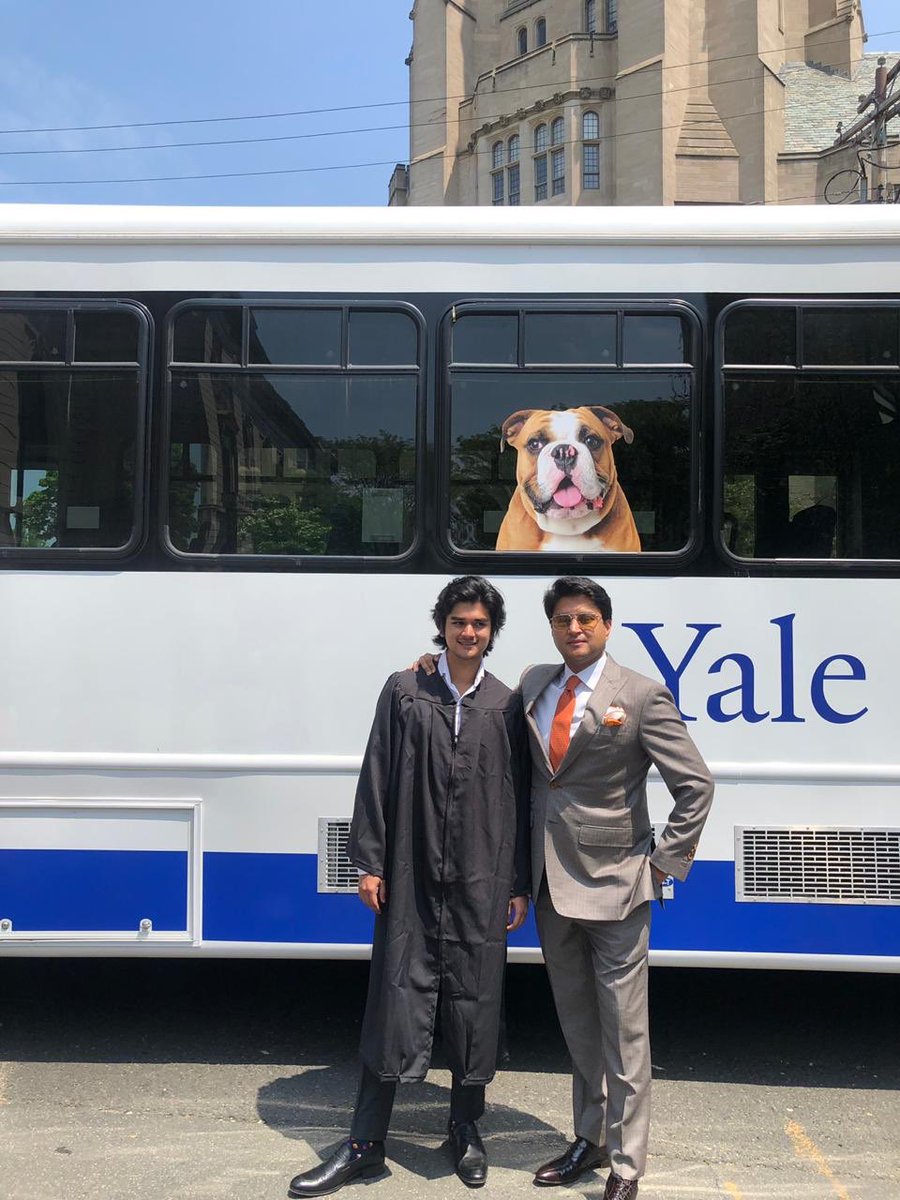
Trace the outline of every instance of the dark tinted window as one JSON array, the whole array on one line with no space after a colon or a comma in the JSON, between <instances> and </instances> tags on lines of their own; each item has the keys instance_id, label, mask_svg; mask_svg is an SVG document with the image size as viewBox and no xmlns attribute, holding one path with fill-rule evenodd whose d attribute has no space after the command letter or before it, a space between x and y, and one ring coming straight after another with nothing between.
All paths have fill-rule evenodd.
<instances>
[{"instance_id":1,"label":"dark tinted window","mask_svg":"<svg viewBox=\"0 0 900 1200\"><path fill-rule=\"evenodd\" d=\"M415 365L418 355L418 329L411 317L403 313L352 311L349 318L349 363L356 366L405 365Z\"/></svg>"},{"instance_id":2,"label":"dark tinted window","mask_svg":"<svg viewBox=\"0 0 900 1200\"><path fill-rule=\"evenodd\" d=\"M900 529L895 516L900 499L900 372L896 371L900 338L900 306L826 305L742 306L725 315L724 336L726 360L722 381L722 424L724 436L723 544L735 555L748 558L841 559L900 559ZM772 352L781 324L794 340L800 320L801 354L793 372L774 374L765 367L779 360ZM761 335L751 340L746 333L753 328Z\"/></svg>"},{"instance_id":3,"label":"dark tinted window","mask_svg":"<svg viewBox=\"0 0 900 1200\"><path fill-rule=\"evenodd\" d=\"M227 308L186 310L180 312L175 320L173 358L179 362L239 364L241 360L242 328L242 309L236 306Z\"/></svg>"},{"instance_id":4,"label":"dark tinted window","mask_svg":"<svg viewBox=\"0 0 900 1200\"><path fill-rule=\"evenodd\" d=\"M363 322L355 326L356 309L283 308L250 310L251 354L297 355L299 345L316 361L305 370L268 372L250 363L248 369L220 372L174 368L171 377L169 537L176 549L187 553L240 555L397 556L411 547L415 532L416 441L419 373L416 359L417 325L407 314L362 312ZM354 326L358 331L360 352L375 355L378 330L393 346L385 351L390 365L374 373L341 362L342 347L352 346ZM315 371L314 366L332 367L323 357L337 354L331 370ZM409 354L412 347L408 368L397 357ZM367 324L366 317L387 317ZM255 344L253 330L262 331ZM322 337L310 336L317 327Z\"/></svg>"},{"instance_id":5,"label":"dark tinted window","mask_svg":"<svg viewBox=\"0 0 900 1200\"><path fill-rule=\"evenodd\" d=\"M75 330L75 343L74 360L80 362L136 362L138 358L139 324L135 312L127 310L111 310L101 311L86 310L74 312Z\"/></svg>"},{"instance_id":6,"label":"dark tinted window","mask_svg":"<svg viewBox=\"0 0 900 1200\"><path fill-rule=\"evenodd\" d=\"M617 322L615 314L594 314L588 313L552 314L543 313L525 315L525 359L527 364L616 364L616 338Z\"/></svg>"},{"instance_id":7,"label":"dark tinted window","mask_svg":"<svg viewBox=\"0 0 900 1200\"><path fill-rule=\"evenodd\" d=\"M0 370L0 546L49 549L125 547L132 536L135 518L135 476L139 403L137 371L82 372L77 370L48 372Z\"/></svg>"},{"instance_id":8,"label":"dark tinted window","mask_svg":"<svg viewBox=\"0 0 900 1200\"><path fill-rule=\"evenodd\" d=\"M0 361L32 362L66 362L67 326L68 315L66 310L49 311L29 309L25 310L6 309L0 311Z\"/></svg>"},{"instance_id":9,"label":"dark tinted window","mask_svg":"<svg viewBox=\"0 0 900 1200\"><path fill-rule=\"evenodd\" d=\"M253 308L249 314L249 362L253 364L339 366L341 362L342 313L340 309L295 308L291 309L267 308Z\"/></svg>"},{"instance_id":10,"label":"dark tinted window","mask_svg":"<svg viewBox=\"0 0 900 1200\"><path fill-rule=\"evenodd\" d=\"M530 361L536 345L552 364L502 371L452 365L450 371L449 523L452 545L466 551L597 553L682 550L690 540L693 371L628 367L616 362L615 348L622 340L621 320L613 310L572 314L532 312L524 314L526 357ZM645 345L660 345L662 354L684 353L681 317L672 318L678 337L672 342L671 324L650 326ZM459 317L457 327L470 324L474 343L481 320L487 329L499 318L475 313ZM518 339L517 317L502 316L508 340ZM653 314L633 314L635 322L655 319ZM609 368L601 356L604 349L610 353ZM595 361L582 362L586 351Z\"/></svg>"},{"instance_id":11,"label":"dark tinted window","mask_svg":"<svg viewBox=\"0 0 900 1200\"><path fill-rule=\"evenodd\" d=\"M900 498L900 379L881 376L830 378L813 372L788 377L757 374L726 380L724 400L725 542L732 552L748 558L900 558L900 525L896 516Z\"/></svg>"},{"instance_id":12,"label":"dark tinted window","mask_svg":"<svg viewBox=\"0 0 900 1200\"><path fill-rule=\"evenodd\" d=\"M781 306L737 307L727 315L724 328L724 354L726 363L743 364L794 365L797 361L796 348L796 311L794 307Z\"/></svg>"},{"instance_id":13,"label":"dark tinted window","mask_svg":"<svg viewBox=\"0 0 900 1200\"><path fill-rule=\"evenodd\" d=\"M685 333L682 320L678 317L642 314L624 317L624 362L629 364L684 363L688 361L685 351Z\"/></svg>"},{"instance_id":14,"label":"dark tinted window","mask_svg":"<svg viewBox=\"0 0 900 1200\"><path fill-rule=\"evenodd\" d=\"M807 365L897 365L900 347L900 314L896 308L878 307L826 308L807 308L803 312L803 362Z\"/></svg>"},{"instance_id":15,"label":"dark tinted window","mask_svg":"<svg viewBox=\"0 0 900 1200\"><path fill-rule=\"evenodd\" d=\"M506 365L516 364L518 360L518 317L514 315L463 315L452 325L452 362L457 363L490 364Z\"/></svg>"}]
</instances>

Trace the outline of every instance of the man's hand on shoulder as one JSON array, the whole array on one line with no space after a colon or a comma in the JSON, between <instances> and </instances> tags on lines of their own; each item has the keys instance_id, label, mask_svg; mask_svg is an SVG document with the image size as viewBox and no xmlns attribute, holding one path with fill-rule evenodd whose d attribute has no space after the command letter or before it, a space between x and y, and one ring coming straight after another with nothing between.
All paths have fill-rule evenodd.
<instances>
[{"instance_id":1,"label":"man's hand on shoulder","mask_svg":"<svg viewBox=\"0 0 900 1200\"><path fill-rule=\"evenodd\" d=\"M512 932L520 928L524 922L527 915L529 904L529 897L526 895L511 898L508 911L508 916L507 931Z\"/></svg>"},{"instance_id":2,"label":"man's hand on shoulder","mask_svg":"<svg viewBox=\"0 0 900 1200\"><path fill-rule=\"evenodd\" d=\"M411 663L407 669L415 671L420 669L427 675L433 675L437 669L437 664L439 656L432 653L426 652L418 658L415 662Z\"/></svg>"},{"instance_id":3,"label":"man's hand on shoulder","mask_svg":"<svg viewBox=\"0 0 900 1200\"><path fill-rule=\"evenodd\" d=\"M381 914L386 903L387 895L385 881L376 875L366 874L360 877L358 884L358 895L362 902L377 915Z\"/></svg>"}]
</instances>

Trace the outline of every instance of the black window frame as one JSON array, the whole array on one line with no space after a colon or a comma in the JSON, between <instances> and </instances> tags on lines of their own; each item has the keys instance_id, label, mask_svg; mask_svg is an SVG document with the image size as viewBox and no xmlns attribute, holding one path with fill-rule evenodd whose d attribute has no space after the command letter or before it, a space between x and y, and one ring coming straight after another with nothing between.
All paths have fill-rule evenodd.
<instances>
[{"instance_id":1,"label":"black window frame","mask_svg":"<svg viewBox=\"0 0 900 1200\"><path fill-rule=\"evenodd\" d=\"M419 552L424 538L426 435L427 422L426 395L428 356L427 324L421 310L407 301L324 295L316 297L242 295L236 298L201 296L181 300L167 311L163 341L165 356L161 402L158 525L163 552L178 564L194 566L219 566L249 570L264 569L334 571L365 567L382 568L403 566ZM414 517L412 538L408 547L399 555L327 555L204 553L181 550L172 543L169 532L170 443L173 407L172 394L172 373L187 369L205 373L251 377L255 375L329 375L358 377L405 374L416 377ZM335 365L249 363L249 311L258 309L341 310L341 362ZM233 364L184 362L173 358L175 324L181 311L204 308L212 310L242 308L241 363ZM354 312L393 313L408 315L415 323L417 339L415 364L349 365L350 316Z\"/></svg>"},{"instance_id":2,"label":"black window frame","mask_svg":"<svg viewBox=\"0 0 900 1200\"><path fill-rule=\"evenodd\" d=\"M470 300L455 302L441 317L436 331L439 357L435 403L437 507L437 541L442 554L457 567L468 571L477 569L489 574L527 570L531 574L558 574L562 564L584 564L589 573L608 574L607 568L633 574L636 567L656 574L688 565L702 553L704 538L701 492L703 473L701 436L707 355L705 322L695 306L680 299L582 298L567 300L521 296L488 301ZM686 544L678 550L619 553L574 554L568 551L515 552L478 549L468 550L454 546L450 534L450 465L452 446L452 398L451 371L461 366L500 375L523 371L592 374L628 370L636 375L678 370L692 375L692 396L690 422L689 534ZM542 313L551 314L616 314L616 361L608 364L525 364L525 317ZM518 319L517 361L513 364L453 364L452 359L452 328L461 315L517 315ZM629 316L678 316L686 322L691 336L692 359L685 363L651 363L629 364L624 361L624 317Z\"/></svg>"},{"instance_id":3,"label":"black window frame","mask_svg":"<svg viewBox=\"0 0 900 1200\"><path fill-rule=\"evenodd\" d=\"M0 363L0 370L25 370L53 374L83 371L110 373L128 368L136 371L134 475L133 479L132 530L130 538L124 545L115 547L38 547L0 546L0 567L87 565L104 565L133 558L146 543L149 529L150 404L154 343L154 323L151 313L141 302L129 298L85 296L19 297L5 293L0 299L0 312L15 311L66 313L66 344L64 358L57 360L5 360ZM123 310L134 314L138 322L137 358L133 360L78 360L75 356L76 314L81 311L98 313Z\"/></svg>"},{"instance_id":4,"label":"black window frame","mask_svg":"<svg viewBox=\"0 0 900 1200\"><path fill-rule=\"evenodd\" d=\"M712 537L716 555L730 570L745 573L780 573L827 572L831 574L896 574L900 558L794 557L743 557L730 550L723 539L726 423L725 412L725 372L779 374L796 378L830 375L836 378L878 375L900 379L900 344L894 364L858 364L847 365L803 363L803 310L886 308L898 311L898 327L900 327L900 298L822 295L802 296L744 296L727 304L718 314L713 331L713 468L715 483L712 499L713 521ZM792 364L766 363L727 363L725 359L726 319L736 311L750 307L793 311L795 315L795 337L794 360Z\"/></svg>"}]
</instances>

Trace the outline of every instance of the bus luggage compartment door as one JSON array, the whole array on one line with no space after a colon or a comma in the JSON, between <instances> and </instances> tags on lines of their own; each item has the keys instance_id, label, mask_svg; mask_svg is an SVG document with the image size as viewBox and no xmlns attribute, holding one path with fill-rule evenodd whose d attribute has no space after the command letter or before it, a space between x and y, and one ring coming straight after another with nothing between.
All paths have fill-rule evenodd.
<instances>
[{"instance_id":1,"label":"bus luggage compartment door","mask_svg":"<svg viewBox=\"0 0 900 1200\"><path fill-rule=\"evenodd\" d=\"M196 800L21 799L0 799L0 951L12 942L85 943L193 943L200 937L200 802Z\"/></svg>"}]
</instances>

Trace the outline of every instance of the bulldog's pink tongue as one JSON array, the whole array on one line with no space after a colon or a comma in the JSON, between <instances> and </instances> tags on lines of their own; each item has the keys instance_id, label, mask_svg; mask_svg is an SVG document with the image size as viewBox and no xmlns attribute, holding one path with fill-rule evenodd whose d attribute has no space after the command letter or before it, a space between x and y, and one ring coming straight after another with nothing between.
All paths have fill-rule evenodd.
<instances>
[{"instance_id":1,"label":"bulldog's pink tongue","mask_svg":"<svg viewBox=\"0 0 900 1200\"><path fill-rule=\"evenodd\" d=\"M583 501L583 496L579 489L572 484L568 482L558 489L553 498L558 505L564 508L573 508Z\"/></svg>"}]
</instances>

